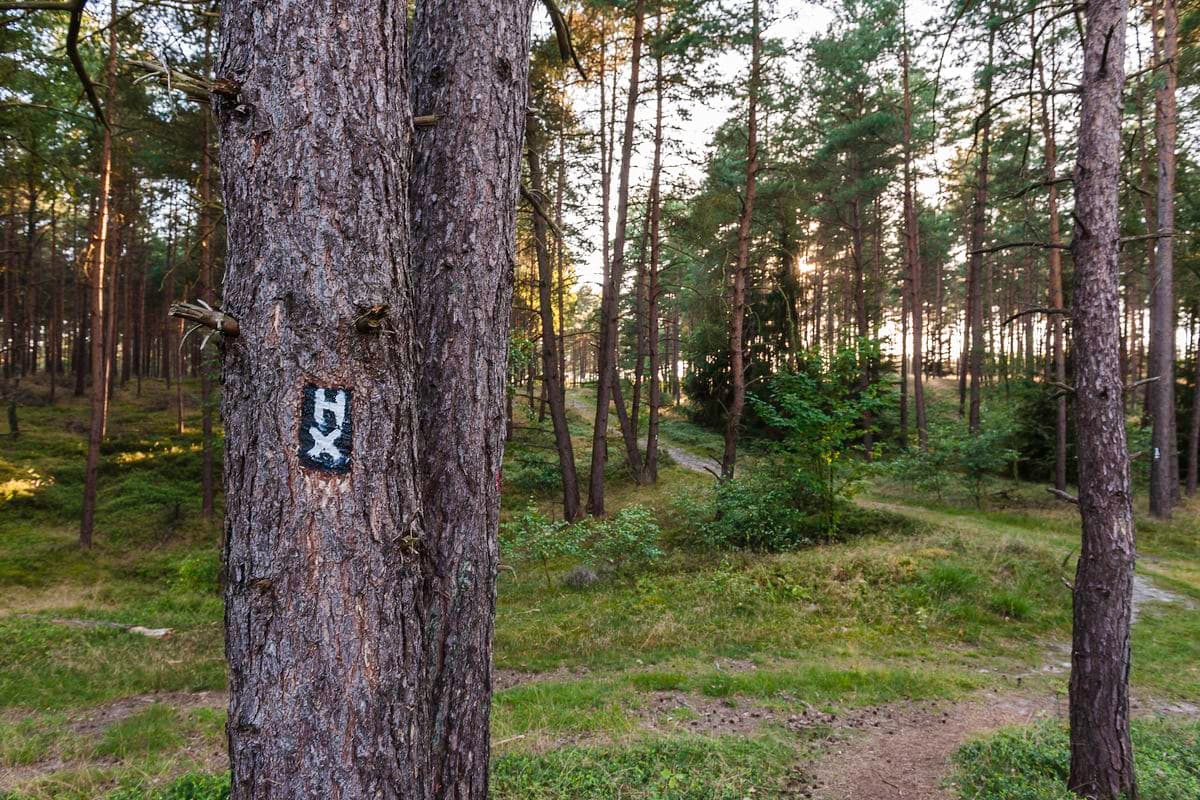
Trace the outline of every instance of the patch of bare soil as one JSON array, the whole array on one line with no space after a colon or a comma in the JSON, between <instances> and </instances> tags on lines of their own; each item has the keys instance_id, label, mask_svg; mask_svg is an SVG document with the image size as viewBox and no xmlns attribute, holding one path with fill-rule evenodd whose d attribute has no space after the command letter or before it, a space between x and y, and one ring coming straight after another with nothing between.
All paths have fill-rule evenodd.
<instances>
[{"instance_id":1,"label":"patch of bare soil","mask_svg":"<svg viewBox=\"0 0 1200 800\"><path fill-rule=\"evenodd\" d=\"M944 785L953 753L968 739L1006 726L1026 724L1056 714L1056 702L1053 696L998 694L965 702L899 703L879 710L878 718L858 736L833 743L808 777L808 786L793 792L794 796L836 800L895 800L899 798L926 800L951 800L953 792Z\"/></svg>"},{"instance_id":2,"label":"patch of bare soil","mask_svg":"<svg viewBox=\"0 0 1200 800\"><path fill-rule=\"evenodd\" d=\"M112 725L137 714L156 704L168 705L181 712L197 708L218 708L223 709L228 707L228 693L222 692L172 692L140 694L119 699L87 710L72 716L69 721L72 732L86 735L102 733Z\"/></svg>"},{"instance_id":3,"label":"patch of bare soil","mask_svg":"<svg viewBox=\"0 0 1200 800\"><path fill-rule=\"evenodd\" d=\"M570 668L561 667L547 672L528 672L519 670L503 668L494 668L493 673L493 691L499 691L533 683L563 681L574 681L586 677L590 674L590 670L585 667Z\"/></svg>"}]
</instances>

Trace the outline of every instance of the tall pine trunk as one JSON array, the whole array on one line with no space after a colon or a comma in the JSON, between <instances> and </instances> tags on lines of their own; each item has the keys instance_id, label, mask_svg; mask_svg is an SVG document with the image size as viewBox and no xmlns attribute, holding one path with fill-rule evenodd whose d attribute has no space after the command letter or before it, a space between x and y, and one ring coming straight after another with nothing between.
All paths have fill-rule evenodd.
<instances>
[{"instance_id":1,"label":"tall pine trunk","mask_svg":"<svg viewBox=\"0 0 1200 800\"><path fill-rule=\"evenodd\" d=\"M920 254L919 225L916 207L912 136L912 102L910 86L910 67L907 25L905 20L902 51L903 85L904 203L905 253L908 276L908 311L911 316L912 349L911 362L914 413L919 443L922 450L927 447L927 423L924 390L923 339L923 306L922 273Z\"/></svg>"},{"instance_id":2,"label":"tall pine trunk","mask_svg":"<svg viewBox=\"0 0 1200 800\"><path fill-rule=\"evenodd\" d=\"M1080 795L1101 800L1112 800L1135 791L1134 764L1129 732L1129 680L1132 584L1135 553L1130 479L1119 359L1118 204L1121 146L1121 94L1124 83L1126 0L1093 0L1087 4L1078 159L1075 175L1074 289L1073 314L1077 366L1076 407L1079 454L1079 503L1083 528L1082 543L1074 587L1074 623L1070 688L1071 758L1069 787Z\"/></svg>"},{"instance_id":3,"label":"tall pine trunk","mask_svg":"<svg viewBox=\"0 0 1200 800\"><path fill-rule=\"evenodd\" d=\"M732 281L729 337L732 398L727 415L721 471L722 479L733 479L735 472L739 431L745 400L745 376L743 330L751 228L755 198L758 166L757 113L761 59L761 41L759 0L752 0L751 15L751 62L749 79L745 181L738 226L737 253Z\"/></svg>"},{"instance_id":4,"label":"tall pine trunk","mask_svg":"<svg viewBox=\"0 0 1200 800\"><path fill-rule=\"evenodd\" d=\"M533 231L538 271L538 296L541 321L541 347L543 396L549 406L562 479L564 520L573 521L578 519L581 512L578 480L576 472L572 442L565 410L565 382L561 366L559 347L560 340L556 332L554 322L553 271L547 238L548 224L536 208L533 213ZM539 198L545 198L541 152L546 144L540 133L537 120L531 116L528 121L527 146L527 158L531 191Z\"/></svg>"},{"instance_id":5,"label":"tall pine trunk","mask_svg":"<svg viewBox=\"0 0 1200 800\"><path fill-rule=\"evenodd\" d=\"M1175 174L1177 54L1178 17L1175 0L1158 0L1152 4L1152 32L1155 43L1155 63L1164 73L1155 90L1155 136L1157 156L1157 188L1154 279L1151 295L1150 375L1157 379L1148 387L1152 424L1149 511L1155 517L1170 518L1178 488L1178 460L1176 431L1174 362L1176 330L1173 276L1173 247Z\"/></svg>"},{"instance_id":6,"label":"tall pine trunk","mask_svg":"<svg viewBox=\"0 0 1200 800\"><path fill-rule=\"evenodd\" d=\"M97 190L95 225L90 246L92 256L89 271L91 378L90 423L79 542L86 549L92 545L100 449L104 434L107 402L107 363L105 343L105 328L110 309L106 307L105 286L108 246L113 139L112 127L116 93L117 25L109 26L109 49L105 69L106 95L104 108L108 118L103 130L99 180ZM117 0L110 0L112 20L117 18Z\"/></svg>"},{"instance_id":7,"label":"tall pine trunk","mask_svg":"<svg viewBox=\"0 0 1200 800\"><path fill-rule=\"evenodd\" d=\"M503 457L509 314L512 303L516 242L516 211L527 109L531 5L523 0L430 0L417 6L412 37L412 100L415 113L441 115L436 125L417 133L409 197L412 211L412 256L420 359L417 386L423 443L419 459L425 528L429 723L432 795L436 798L482 800L486 797L501 468Z\"/></svg>"},{"instance_id":8,"label":"tall pine trunk","mask_svg":"<svg viewBox=\"0 0 1200 800\"><path fill-rule=\"evenodd\" d=\"M632 431L620 397L617 364L617 348L619 317L619 292L624 273L625 248L629 201L629 180L639 87L641 53L643 44L645 0L637 0L635 6L629 88L627 96L618 182L617 216L611 255L602 291L596 413L594 418L588 509L592 515L604 515L604 468L607 456L607 431L610 400L616 400L618 417L627 452L627 461L637 480L641 481L641 469L636 440L630 442ZM612 141L606 154L611 157Z\"/></svg>"}]
</instances>

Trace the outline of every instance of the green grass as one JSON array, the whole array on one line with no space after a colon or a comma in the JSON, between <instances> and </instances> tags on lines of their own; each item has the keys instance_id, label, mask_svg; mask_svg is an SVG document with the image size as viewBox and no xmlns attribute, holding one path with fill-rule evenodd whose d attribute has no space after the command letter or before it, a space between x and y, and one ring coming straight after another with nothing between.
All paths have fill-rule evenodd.
<instances>
[{"instance_id":1,"label":"green grass","mask_svg":"<svg viewBox=\"0 0 1200 800\"><path fill-rule=\"evenodd\" d=\"M1074 800L1077 796L1066 789L1069 766L1069 742L1067 729L1056 722L1031 727L1004 731L964 746L956 755L957 769L955 781L961 800ZM1134 756L1140 796L1144 800L1194 800L1200 796L1200 724L1175 724L1159 721L1135 723L1133 727Z\"/></svg>"},{"instance_id":2,"label":"green grass","mask_svg":"<svg viewBox=\"0 0 1200 800\"><path fill-rule=\"evenodd\" d=\"M783 738L767 735L753 738L731 737L712 738L690 737L653 738L622 747L566 747L541 754L519 753L499 756L493 763L492 794L499 800L689 800L740 800L748 796L773 796L793 757L793 745Z\"/></svg>"},{"instance_id":3,"label":"green grass","mask_svg":"<svg viewBox=\"0 0 1200 800\"><path fill-rule=\"evenodd\" d=\"M773 795L807 743L768 724L752 736L657 736L645 727L653 692L672 691L779 714L809 704L836 709L913 699L948 698L1005 685L999 674L1030 671L1044 662L1047 643L1069 637L1070 596L1059 580L1064 558L1078 545L1078 511L1051 500L1038 486L1012 486L1011 501L985 503L983 510L908 496L878 481L869 487L871 501L897 503L905 522L860 539L783 554L712 553L674 546L650 569L583 589L565 588L560 580L573 561L553 563L549 588L539 565L505 564L499 578L495 657L500 668L556 673L497 692L493 712L494 792L497 798L735 798ZM223 608L218 586L220 521L200 517L196 389L190 385L188 432L177 436L167 394L149 381L142 399L125 390L116 395L102 469L95 548L84 553L76 543L87 410L82 399L21 406L22 436L0 438L0 767L13 770L60 763L46 774L21 780L22 799L107 797L218 800L229 787L221 768L225 714L161 694L156 704L124 703L127 713L114 716L112 703L137 695L223 689ZM1147 608L1134 636L1134 687L1160 699L1186 700L1200 695L1200 613L1173 605ZM1139 523L1140 568L1164 587L1200 601L1199 508L1193 506L1169 522ZM667 464L657 486L635 486L619 452L610 460L607 490L609 512L637 503L654 510L668 543L685 541L693 520L680 513L679 497L706 491L712 477ZM527 419L506 452L503 513L533 501L557 514L560 490L549 425ZM663 436L703 453L719 445L720 437L670 414ZM173 629L173 636L159 641L114 628L62 623L95 620ZM576 458L586 482L590 425L573 415ZM1040 688L1060 687L1062 677L1033 678Z\"/></svg>"}]
</instances>

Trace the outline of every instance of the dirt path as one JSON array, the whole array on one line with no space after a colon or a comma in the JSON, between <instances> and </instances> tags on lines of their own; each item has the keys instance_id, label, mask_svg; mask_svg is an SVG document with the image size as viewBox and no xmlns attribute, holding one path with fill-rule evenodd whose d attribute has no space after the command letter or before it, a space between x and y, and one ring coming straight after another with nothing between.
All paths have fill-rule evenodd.
<instances>
[{"instance_id":1,"label":"dirt path","mask_svg":"<svg viewBox=\"0 0 1200 800\"><path fill-rule=\"evenodd\" d=\"M660 449L666 452L674 462L684 468L695 472L717 476L720 472L720 464L715 460L692 452L682 447L669 443L660 436ZM571 411L585 420L593 419L595 411L594 407L577 396L567 394L567 405ZM611 414L609 430L615 432ZM641 443L643 451L647 442L644 438Z\"/></svg>"},{"instance_id":2,"label":"dirt path","mask_svg":"<svg viewBox=\"0 0 1200 800\"><path fill-rule=\"evenodd\" d=\"M953 755L961 745L973 738L1007 726L1024 725L1040 719L1065 717L1067 700L1055 694L1018 693L994 693L959 702L928 705L900 704L890 707L894 715L848 740L831 746L810 771L807 789L798 796L829 800L952 800L956 795L953 787L947 785L953 769ZM1137 620L1148 603L1177 603L1189 608L1195 607L1187 598L1155 586L1146 576L1134 575L1133 620ZM867 502L863 505L879 507L927 521L952 526L962 524L962 520L925 509L914 509L900 504ZM1060 674L1069 671L1070 646L1056 641L1048 646L1042 667L1035 672ZM1134 709L1191 716L1198 710L1188 704L1147 708L1134 701Z\"/></svg>"}]
</instances>

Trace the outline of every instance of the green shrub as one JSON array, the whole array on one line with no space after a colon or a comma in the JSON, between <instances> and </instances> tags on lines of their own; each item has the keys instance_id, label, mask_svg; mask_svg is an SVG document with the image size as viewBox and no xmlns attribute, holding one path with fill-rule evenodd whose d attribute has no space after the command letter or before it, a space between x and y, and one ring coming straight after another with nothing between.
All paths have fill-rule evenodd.
<instances>
[{"instance_id":1,"label":"green shrub","mask_svg":"<svg viewBox=\"0 0 1200 800\"><path fill-rule=\"evenodd\" d=\"M900 515L859 507L847 501L838 502L832 512L810 510L805 504L805 494L794 492L791 486L776 479L770 471L718 483L700 497L682 496L676 500L676 509L682 517L695 521L688 532L689 541L710 550L738 549L771 552L785 552L819 544L848 541L865 535L906 534L915 530L914 522Z\"/></svg>"},{"instance_id":2,"label":"green shrub","mask_svg":"<svg viewBox=\"0 0 1200 800\"><path fill-rule=\"evenodd\" d=\"M560 557L579 555L581 546L582 527L570 525L564 521L553 521L539 511L536 505L531 500L522 512L501 525L500 544L505 556L520 560L540 562L546 577L547 585L551 585L549 562Z\"/></svg>"},{"instance_id":3,"label":"green shrub","mask_svg":"<svg viewBox=\"0 0 1200 800\"><path fill-rule=\"evenodd\" d=\"M660 546L661 529L652 511L644 506L635 505L624 508L611 518L592 524L588 545L588 553L599 565L611 572L620 573L646 565L662 557L663 552Z\"/></svg>"}]
</instances>

